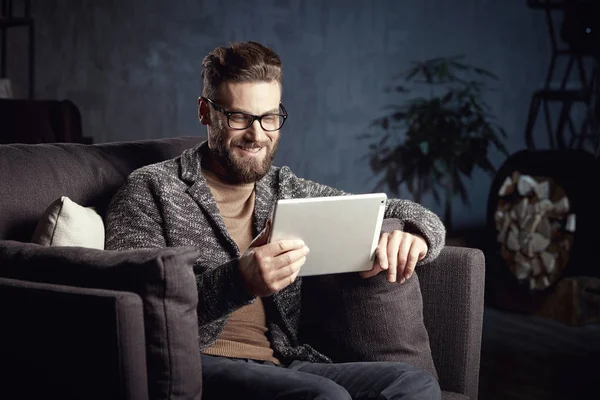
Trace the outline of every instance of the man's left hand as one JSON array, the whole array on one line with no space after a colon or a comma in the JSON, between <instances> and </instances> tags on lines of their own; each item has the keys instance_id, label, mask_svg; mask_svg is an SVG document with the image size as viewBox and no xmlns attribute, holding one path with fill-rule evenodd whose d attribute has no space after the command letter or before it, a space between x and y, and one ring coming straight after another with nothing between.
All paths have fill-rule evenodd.
<instances>
[{"instance_id":1,"label":"man's left hand","mask_svg":"<svg viewBox=\"0 0 600 400\"><path fill-rule=\"evenodd\" d=\"M390 233L382 233L376 251L376 260L371 270L361 272L360 275L364 278L368 278L374 276L383 271L387 271L387 277L389 282L396 282L403 283L412 276L417 262L427 255L428 247L423 237L396 230Z\"/></svg>"}]
</instances>

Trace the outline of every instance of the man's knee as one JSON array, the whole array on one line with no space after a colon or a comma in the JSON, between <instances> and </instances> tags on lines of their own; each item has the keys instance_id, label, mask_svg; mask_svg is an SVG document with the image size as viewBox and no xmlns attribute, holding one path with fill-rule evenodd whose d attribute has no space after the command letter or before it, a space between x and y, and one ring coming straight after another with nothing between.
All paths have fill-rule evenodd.
<instances>
[{"instance_id":1,"label":"man's knee","mask_svg":"<svg viewBox=\"0 0 600 400\"><path fill-rule=\"evenodd\" d=\"M435 400L441 399L441 389L438 380L433 376L429 373L424 371L419 373L417 379L419 383L418 384L422 389L424 394L424 398Z\"/></svg>"},{"instance_id":2,"label":"man's knee","mask_svg":"<svg viewBox=\"0 0 600 400\"><path fill-rule=\"evenodd\" d=\"M311 384L305 387L305 392L301 398L303 399L308 398L312 400L352 400L352 398L346 389L331 380L324 378L322 378L315 381Z\"/></svg>"},{"instance_id":3,"label":"man's knee","mask_svg":"<svg viewBox=\"0 0 600 400\"><path fill-rule=\"evenodd\" d=\"M438 381L430 373L420 370L416 370L402 371L391 385L386 388L382 394L386 399L418 399L437 400L441 399L441 390Z\"/></svg>"}]
</instances>

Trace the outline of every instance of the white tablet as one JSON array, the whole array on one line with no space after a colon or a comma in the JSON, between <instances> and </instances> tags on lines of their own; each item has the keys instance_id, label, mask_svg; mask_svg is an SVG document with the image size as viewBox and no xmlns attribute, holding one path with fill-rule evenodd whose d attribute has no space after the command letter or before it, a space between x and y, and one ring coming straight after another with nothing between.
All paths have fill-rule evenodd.
<instances>
[{"instance_id":1,"label":"white tablet","mask_svg":"<svg viewBox=\"0 0 600 400\"><path fill-rule=\"evenodd\" d=\"M311 198L278 200L273 214L270 237L270 242L286 239L302 239L310 250L306 262L301 268L299 276L317 275L364 271L372 268L386 206L387 197L385 193L367 194Z\"/></svg>"}]
</instances>

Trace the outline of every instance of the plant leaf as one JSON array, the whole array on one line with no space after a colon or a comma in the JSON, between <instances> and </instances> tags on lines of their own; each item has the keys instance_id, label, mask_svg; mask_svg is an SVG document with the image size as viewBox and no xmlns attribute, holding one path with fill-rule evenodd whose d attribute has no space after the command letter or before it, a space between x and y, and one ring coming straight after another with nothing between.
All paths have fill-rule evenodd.
<instances>
[{"instance_id":1,"label":"plant leaf","mask_svg":"<svg viewBox=\"0 0 600 400\"><path fill-rule=\"evenodd\" d=\"M460 157L459 161L457 166L460 172L461 172L470 178L475 165L475 160L473 156L469 154L464 154L463 157Z\"/></svg>"},{"instance_id":2,"label":"plant leaf","mask_svg":"<svg viewBox=\"0 0 600 400\"><path fill-rule=\"evenodd\" d=\"M460 197L464 204L465 204L470 207L470 201L467 194L464 184L461 179L459 174L457 170L452 173L453 188L453 192L458 193Z\"/></svg>"},{"instance_id":3,"label":"plant leaf","mask_svg":"<svg viewBox=\"0 0 600 400\"><path fill-rule=\"evenodd\" d=\"M480 160L479 161L478 166L483 170L491 175L493 175L496 171L496 169L491 162L488 157L484 157Z\"/></svg>"},{"instance_id":4,"label":"plant leaf","mask_svg":"<svg viewBox=\"0 0 600 400\"><path fill-rule=\"evenodd\" d=\"M415 65L406 73L405 80L405 81L409 81L411 80L420 73L421 73L422 67L420 63L412 63Z\"/></svg>"},{"instance_id":5,"label":"plant leaf","mask_svg":"<svg viewBox=\"0 0 600 400\"><path fill-rule=\"evenodd\" d=\"M506 133L495 121L489 106L484 100L483 93L489 89L485 78L497 79L496 75L484 69L466 64L464 54L448 57L438 57L419 62L412 62L404 76L404 81L413 84L427 83L431 93L428 97L415 96L398 104L387 106L388 114L373 121L371 125L382 132L383 136L371 135L369 162L372 169L382 175L379 184L386 186L396 194L405 188L417 199L423 193L431 192L438 203L446 197L459 196L464 203L470 205L464 182L472 177L473 172L477 167L489 173L495 169L488 157L489 146L493 146L508 156L504 141L507 137ZM396 93L407 93L410 86L393 84L388 87ZM398 140L399 145L389 146L390 139ZM452 190L447 193L440 190L446 186Z\"/></svg>"},{"instance_id":6,"label":"plant leaf","mask_svg":"<svg viewBox=\"0 0 600 400\"><path fill-rule=\"evenodd\" d=\"M454 95L455 95L453 91L448 91L443 97L441 101L443 103L447 103L451 101L454 97Z\"/></svg>"},{"instance_id":7,"label":"plant leaf","mask_svg":"<svg viewBox=\"0 0 600 400\"><path fill-rule=\"evenodd\" d=\"M399 188L397 172L395 169L388 166L385 176L385 181L390 190L396 195L400 194L399 193Z\"/></svg>"},{"instance_id":8,"label":"plant leaf","mask_svg":"<svg viewBox=\"0 0 600 400\"><path fill-rule=\"evenodd\" d=\"M385 167L378 155L379 154L375 154L370 157L369 162L370 168L376 173L382 171L384 167Z\"/></svg>"},{"instance_id":9,"label":"plant leaf","mask_svg":"<svg viewBox=\"0 0 600 400\"><path fill-rule=\"evenodd\" d=\"M473 66L473 71L478 74L481 75L486 76L495 80L496 80L500 79L494 74L482 68L474 67Z\"/></svg>"}]
</instances>

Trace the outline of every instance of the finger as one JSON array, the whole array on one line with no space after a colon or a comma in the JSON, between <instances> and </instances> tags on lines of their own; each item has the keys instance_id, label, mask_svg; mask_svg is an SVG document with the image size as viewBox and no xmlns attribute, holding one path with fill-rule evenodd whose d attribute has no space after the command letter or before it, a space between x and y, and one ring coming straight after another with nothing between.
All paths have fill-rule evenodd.
<instances>
[{"instance_id":1,"label":"finger","mask_svg":"<svg viewBox=\"0 0 600 400\"><path fill-rule=\"evenodd\" d=\"M397 261L398 265L397 272L397 280L400 281L404 276L406 266L413 241L411 239L409 235L403 235L403 239L399 247L397 255Z\"/></svg>"},{"instance_id":2,"label":"finger","mask_svg":"<svg viewBox=\"0 0 600 400\"><path fill-rule=\"evenodd\" d=\"M384 270L380 266L379 262L375 261L372 268L369 270L359 272L359 275L363 278L369 278L376 275Z\"/></svg>"},{"instance_id":3,"label":"finger","mask_svg":"<svg viewBox=\"0 0 600 400\"><path fill-rule=\"evenodd\" d=\"M268 257L276 257L290 251L301 249L305 247L305 243L301 240L281 240L273 242L264 245L260 250L262 254Z\"/></svg>"},{"instance_id":4,"label":"finger","mask_svg":"<svg viewBox=\"0 0 600 400\"><path fill-rule=\"evenodd\" d=\"M366 271L359 272L359 275L364 278L369 278L376 275L387 268L387 263L384 264L385 268L382 265L386 259L387 237L388 239L389 234L385 233L381 235L379 244L375 251L375 260L371 269Z\"/></svg>"},{"instance_id":5,"label":"finger","mask_svg":"<svg viewBox=\"0 0 600 400\"><path fill-rule=\"evenodd\" d=\"M290 276L291 282L290 284L294 282L297 278L299 273L301 270L302 265L301 264L300 268L296 269L298 270Z\"/></svg>"},{"instance_id":6,"label":"finger","mask_svg":"<svg viewBox=\"0 0 600 400\"><path fill-rule=\"evenodd\" d=\"M276 270L272 274L269 280L270 282L269 287L275 291L278 291L284 288L294 282L298 275L301 268L307 260L304 256L294 262Z\"/></svg>"},{"instance_id":7,"label":"finger","mask_svg":"<svg viewBox=\"0 0 600 400\"><path fill-rule=\"evenodd\" d=\"M418 260L421 261L427 254L428 250L428 246L426 241L423 238L421 243L420 241Z\"/></svg>"},{"instance_id":8,"label":"finger","mask_svg":"<svg viewBox=\"0 0 600 400\"><path fill-rule=\"evenodd\" d=\"M389 265L388 274L388 280L391 282L395 282L397 277L398 251L401 241L402 237L402 233L398 231L394 231L388 238L387 249L387 260Z\"/></svg>"},{"instance_id":9,"label":"finger","mask_svg":"<svg viewBox=\"0 0 600 400\"><path fill-rule=\"evenodd\" d=\"M411 246L409 260L407 263L407 269L404 274L404 279L409 279L414 272L417 263L424 258L427 253L428 249L427 243L420 236L416 236L416 237Z\"/></svg>"},{"instance_id":10,"label":"finger","mask_svg":"<svg viewBox=\"0 0 600 400\"><path fill-rule=\"evenodd\" d=\"M304 246L298 249L288 251L280 254L272 258L271 263L273 269L275 270L286 267L294 263L300 259L307 256L309 252L308 247Z\"/></svg>"},{"instance_id":11,"label":"finger","mask_svg":"<svg viewBox=\"0 0 600 400\"><path fill-rule=\"evenodd\" d=\"M376 259L378 263L382 270L387 270L389 265L387 259L387 246L389 234L387 233L383 233L380 238L378 246L376 250Z\"/></svg>"},{"instance_id":12,"label":"finger","mask_svg":"<svg viewBox=\"0 0 600 400\"><path fill-rule=\"evenodd\" d=\"M416 264L419 260L420 250L419 246L414 243L413 244L410 249L407 260L405 270L402 277L401 282L402 284L406 280L410 278L415 270Z\"/></svg>"},{"instance_id":13,"label":"finger","mask_svg":"<svg viewBox=\"0 0 600 400\"><path fill-rule=\"evenodd\" d=\"M412 234L412 235L415 239L415 240L418 244L419 253L419 257L418 259L419 261L423 259L426 256L428 249L427 241L420 235L416 234Z\"/></svg>"}]
</instances>

